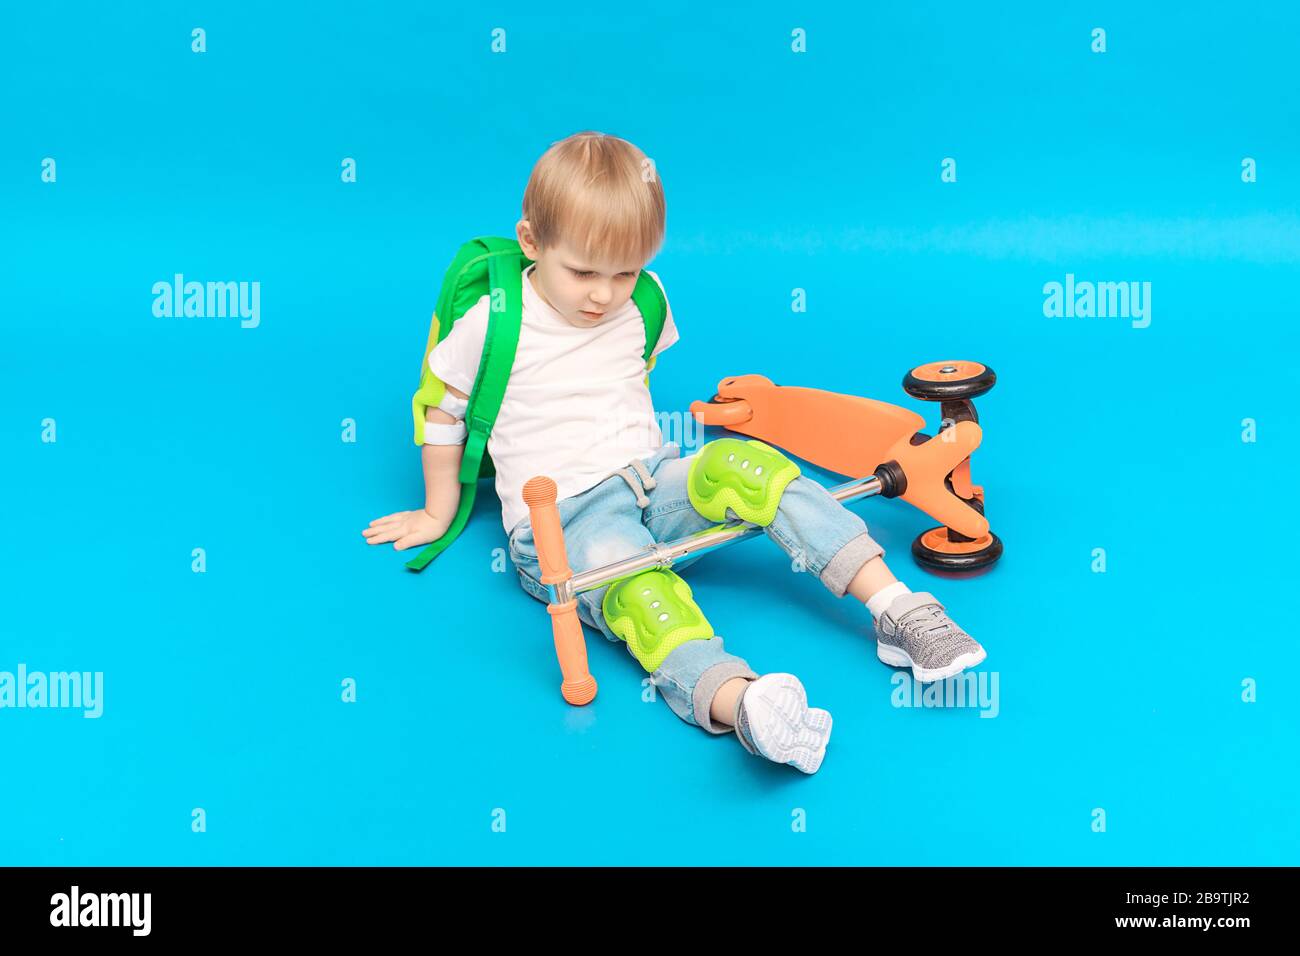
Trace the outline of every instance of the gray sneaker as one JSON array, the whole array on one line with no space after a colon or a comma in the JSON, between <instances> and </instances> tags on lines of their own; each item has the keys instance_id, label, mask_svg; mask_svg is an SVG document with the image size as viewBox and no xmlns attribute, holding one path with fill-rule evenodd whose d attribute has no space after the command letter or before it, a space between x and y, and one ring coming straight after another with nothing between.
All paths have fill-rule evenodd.
<instances>
[{"instance_id":1,"label":"gray sneaker","mask_svg":"<svg viewBox=\"0 0 1300 956\"><path fill-rule=\"evenodd\" d=\"M985 650L948 617L943 606L928 591L901 595L894 600L876 623L877 653L882 662L895 667L911 667L915 681L926 683L945 679L982 662L986 656Z\"/></svg>"},{"instance_id":2,"label":"gray sneaker","mask_svg":"<svg viewBox=\"0 0 1300 956\"><path fill-rule=\"evenodd\" d=\"M796 676L784 672L765 675L749 683L739 701L734 726L737 738L746 750L776 763L789 764L807 774L815 774L823 761L832 726L832 717L826 710L808 707L805 689Z\"/></svg>"}]
</instances>

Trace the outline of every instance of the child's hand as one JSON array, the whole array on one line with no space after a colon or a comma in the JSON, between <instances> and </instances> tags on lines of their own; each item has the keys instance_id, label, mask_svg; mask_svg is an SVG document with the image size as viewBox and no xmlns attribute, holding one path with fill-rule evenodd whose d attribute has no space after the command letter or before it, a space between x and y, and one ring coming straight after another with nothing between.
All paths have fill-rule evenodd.
<instances>
[{"instance_id":1,"label":"child's hand","mask_svg":"<svg viewBox=\"0 0 1300 956\"><path fill-rule=\"evenodd\" d=\"M447 530L451 520L433 516L423 510L398 512L376 519L362 532L370 545L392 542L396 551L428 544L440 538Z\"/></svg>"}]
</instances>

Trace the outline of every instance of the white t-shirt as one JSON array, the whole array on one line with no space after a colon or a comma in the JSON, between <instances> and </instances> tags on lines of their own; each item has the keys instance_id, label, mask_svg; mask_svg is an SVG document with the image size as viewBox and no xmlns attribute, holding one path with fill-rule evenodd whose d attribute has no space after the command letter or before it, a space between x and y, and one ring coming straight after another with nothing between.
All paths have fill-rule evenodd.
<instances>
[{"instance_id":1,"label":"white t-shirt","mask_svg":"<svg viewBox=\"0 0 1300 956\"><path fill-rule=\"evenodd\" d=\"M632 299L591 328L573 326L539 296L530 279L531 264L523 274L522 324L516 354L503 401L486 447L496 468L496 491L501 501L503 526L508 533L528 512L522 498L522 487L532 476L545 475L556 481L559 500L584 492L627 465L634 458L646 458L664 445L646 382L644 320ZM455 323L454 327L429 355L429 366L435 377L469 395L472 390L484 346L490 299L486 294ZM658 354L679 340L670 308L654 353ZM657 275L645 270L661 286Z\"/></svg>"}]
</instances>

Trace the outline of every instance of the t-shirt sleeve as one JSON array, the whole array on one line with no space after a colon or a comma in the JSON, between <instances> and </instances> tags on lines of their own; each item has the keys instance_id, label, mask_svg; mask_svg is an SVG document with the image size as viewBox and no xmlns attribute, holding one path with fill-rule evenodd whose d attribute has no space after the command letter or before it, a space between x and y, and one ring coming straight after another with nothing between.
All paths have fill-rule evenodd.
<instances>
[{"instance_id":1,"label":"t-shirt sleeve","mask_svg":"<svg viewBox=\"0 0 1300 956\"><path fill-rule=\"evenodd\" d=\"M430 351L428 362L430 370L441 381L468 395L471 391L476 377L485 342L489 302L489 298L486 294L458 320L444 339Z\"/></svg>"},{"instance_id":2,"label":"t-shirt sleeve","mask_svg":"<svg viewBox=\"0 0 1300 956\"><path fill-rule=\"evenodd\" d=\"M662 283L658 276L653 272L646 270L664 293L665 305L665 320L657 343L652 353L652 358L665 350L678 341L679 337L678 331L674 321L671 306L668 302L667 296Z\"/></svg>"}]
</instances>

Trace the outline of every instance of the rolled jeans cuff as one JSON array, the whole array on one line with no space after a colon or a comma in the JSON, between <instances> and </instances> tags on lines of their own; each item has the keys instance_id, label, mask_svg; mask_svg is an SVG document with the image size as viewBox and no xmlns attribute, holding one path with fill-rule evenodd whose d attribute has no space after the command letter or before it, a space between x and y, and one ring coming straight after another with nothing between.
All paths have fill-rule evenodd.
<instances>
[{"instance_id":1,"label":"rolled jeans cuff","mask_svg":"<svg viewBox=\"0 0 1300 956\"><path fill-rule=\"evenodd\" d=\"M710 713L712 700L718 691L727 681L737 678L757 679L758 675L741 661L722 661L710 667L702 673L695 686L692 697L693 711L696 724L711 734L722 735L734 729L729 725L719 726L713 722Z\"/></svg>"},{"instance_id":2,"label":"rolled jeans cuff","mask_svg":"<svg viewBox=\"0 0 1300 956\"><path fill-rule=\"evenodd\" d=\"M820 581L837 597L843 597L853 579L866 563L884 554L884 549L865 531L847 542L831 559L825 566L820 575Z\"/></svg>"}]
</instances>

